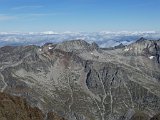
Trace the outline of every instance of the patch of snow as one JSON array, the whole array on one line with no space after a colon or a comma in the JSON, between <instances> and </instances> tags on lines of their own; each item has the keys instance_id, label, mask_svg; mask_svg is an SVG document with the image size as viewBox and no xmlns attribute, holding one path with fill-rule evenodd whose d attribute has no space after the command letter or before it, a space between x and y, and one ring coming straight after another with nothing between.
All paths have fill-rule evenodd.
<instances>
[{"instance_id":1,"label":"patch of snow","mask_svg":"<svg viewBox=\"0 0 160 120\"><path fill-rule=\"evenodd\" d=\"M127 51L125 52L129 51L129 48L125 48L124 51Z\"/></svg>"},{"instance_id":2,"label":"patch of snow","mask_svg":"<svg viewBox=\"0 0 160 120\"><path fill-rule=\"evenodd\" d=\"M92 51L91 54L92 55L93 55Z\"/></svg>"},{"instance_id":3,"label":"patch of snow","mask_svg":"<svg viewBox=\"0 0 160 120\"><path fill-rule=\"evenodd\" d=\"M52 47L48 47L49 50L54 48Z\"/></svg>"},{"instance_id":4,"label":"patch of snow","mask_svg":"<svg viewBox=\"0 0 160 120\"><path fill-rule=\"evenodd\" d=\"M155 56L150 56L149 59L153 59L154 57Z\"/></svg>"},{"instance_id":5,"label":"patch of snow","mask_svg":"<svg viewBox=\"0 0 160 120\"><path fill-rule=\"evenodd\" d=\"M68 67L68 69L71 69L71 67Z\"/></svg>"}]
</instances>

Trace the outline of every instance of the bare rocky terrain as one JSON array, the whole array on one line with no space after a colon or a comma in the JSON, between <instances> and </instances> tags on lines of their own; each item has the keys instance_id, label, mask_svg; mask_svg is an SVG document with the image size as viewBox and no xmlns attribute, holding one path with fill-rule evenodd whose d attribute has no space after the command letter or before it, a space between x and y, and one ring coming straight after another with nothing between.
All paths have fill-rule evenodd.
<instances>
[{"instance_id":1,"label":"bare rocky terrain","mask_svg":"<svg viewBox=\"0 0 160 120\"><path fill-rule=\"evenodd\" d=\"M48 114L44 115L41 110L40 110L36 107L34 107L34 108L27 104L25 100L23 98L9 95L5 93L0 93L0 120L42 120L46 119L51 120L65 120L65 119L57 115L56 113L50 112Z\"/></svg>"},{"instance_id":2,"label":"bare rocky terrain","mask_svg":"<svg viewBox=\"0 0 160 120\"><path fill-rule=\"evenodd\" d=\"M32 45L28 46L6 46L0 48L0 88L1 92L9 94L12 96L16 96L27 99L25 100L30 106L39 108L45 116L50 115L50 119L54 117L52 111L68 120L151 120L149 119L156 120L155 117L159 117L160 105L160 40L148 40L141 38L135 42L126 46L122 45L108 49L102 49L95 43L90 44L82 40L78 40L68 41L57 44L47 43L42 46L36 46ZM46 116L44 119L49 120Z\"/></svg>"}]
</instances>

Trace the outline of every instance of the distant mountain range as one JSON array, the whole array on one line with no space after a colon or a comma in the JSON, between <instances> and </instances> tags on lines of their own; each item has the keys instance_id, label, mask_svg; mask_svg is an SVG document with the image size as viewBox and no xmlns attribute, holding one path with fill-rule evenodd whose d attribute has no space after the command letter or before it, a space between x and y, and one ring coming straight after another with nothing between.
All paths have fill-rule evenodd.
<instances>
[{"instance_id":1,"label":"distant mountain range","mask_svg":"<svg viewBox=\"0 0 160 120\"><path fill-rule=\"evenodd\" d=\"M0 46L13 45L19 46L20 45L32 45L30 44L36 45L40 45L40 46L47 42L58 43L65 41L72 40L77 40L79 39L87 41L89 43L96 42L99 46L103 48L108 47L113 47L118 45L121 43L125 45L127 45L134 42L141 37L143 37L149 39L156 39L156 40L160 38L160 32L151 31L147 31L141 32L143 31L133 32L124 31L118 32L110 32L106 31L100 32L94 32L90 33L84 32L75 32L77 33L71 32L67 32L59 33L51 31L45 31L47 32L32 33L34 32L26 33L13 32L11 33L1 32L0 35Z\"/></svg>"}]
</instances>

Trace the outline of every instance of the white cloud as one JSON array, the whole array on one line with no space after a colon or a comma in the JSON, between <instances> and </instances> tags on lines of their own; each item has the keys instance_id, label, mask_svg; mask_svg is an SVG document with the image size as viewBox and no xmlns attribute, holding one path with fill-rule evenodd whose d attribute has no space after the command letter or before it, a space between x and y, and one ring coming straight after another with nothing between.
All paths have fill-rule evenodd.
<instances>
[{"instance_id":1,"label":"white cloud","mask_svg":"<svg viewBox=\"0 0 160 120\"><path fill-rule=\"evenodd\" d=\"M41 32L41 34L51 35L58 34L57 32L51 31L44 31L46 32Z\"/></svg>"},{"instance_id":2,"label":"white cloud","mask_svg":"<svg viewBox=\"0 0 160 120\"><path fill-rule=\"evenodd\" d=\"M58 14L56 13L30 13L28 14L18 14L12 15L4 14L0 14L0 21L7 21L17 19L23 20L24 19L31 19L45 16L52 16Z\"/></svg>"},{"instance_id":3,"label":"white cloud","mask_svg":"<svg viewBox=\"0 0 160 120\"><path fill-rule=\"evenodd\" d=\"M25 15L31 16L34 17L32 16L36 17L47 16L57 15L59 13L30 13Z\"/></svg>"},{"instance_id":4,"label":"white cloud","mask_svg":"<svg viewBox=\"0 0 160 120\"><path fill-rule=\"evenodd\" d=\"M90 33L80 32L76 33L72 32L65 32L59 33L52 31L48 31L44 32L39 32L21 33L16 32L14 33L0 33L0 46L16 44L23 45L27 45L31 44L42 45L47 42L59 43L60 42L68 40L82 39L85 40L90 43L95 42L101 47L112 47L120 44L121 43L125 44L126 45L131 43L137 40L141 37L144 37L148 39L155 39L155 40L160 38L160 32L149 31L135 32L123 32L125 31L119 32L98 32ZM2 34L2 38L1 36Z\"/></svg>"},{"instance_id":5,"label":"white cloud","mask_svg":"<svg viewBox=\"0 0 160 120\"><path fill-rule=\"evenodd\" d=\"M15 10L26 9L36 9L44 7L45 6L40 5L36 5L34 6L18 6L11 9Z\"/></svg>"},{"instance_id":6,"label":"white cloud","mask_svg":"<svg viewBox=\"0 0 160 120\"><path fill-rule=\"evenodd\" d=\"M14 16L12 16L4 14L0 14L0 21L2 21L11 20L17 18Z\"/></svg>"}]
</instances>

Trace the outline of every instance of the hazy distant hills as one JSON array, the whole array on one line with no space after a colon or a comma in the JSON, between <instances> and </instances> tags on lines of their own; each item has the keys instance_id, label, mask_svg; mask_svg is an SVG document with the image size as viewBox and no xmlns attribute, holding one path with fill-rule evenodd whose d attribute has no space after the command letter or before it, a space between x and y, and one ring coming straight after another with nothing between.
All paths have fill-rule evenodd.
<instances>
[{"instance_id":1,"label":"hazy distant hills","mask_svg":"<svg viewBox=\"0 0 160 120\"><path fill-rule=\"evenodd\" d=\"M159 39L160 37L160 32L151 31L141 32L129 32L125 31L119 32L105 32L107 31L101 32L95 32L91 33L83 32L75 32L77 33L70 32L58 33L50 31L46 32L36 33L17 33L19 32L13 33L0 33L0 46L13 45L29 45L33 44L36 45L40 45L40 46L47 42L57 43L68 40L75 40L79 39L84 40L90 43L95 42L101 47L112 47L120 44L121 43L125 44L129 44L133 42L141 37L144 37L148 39Z\"/></svg>"}]
</instances>

